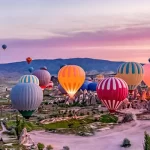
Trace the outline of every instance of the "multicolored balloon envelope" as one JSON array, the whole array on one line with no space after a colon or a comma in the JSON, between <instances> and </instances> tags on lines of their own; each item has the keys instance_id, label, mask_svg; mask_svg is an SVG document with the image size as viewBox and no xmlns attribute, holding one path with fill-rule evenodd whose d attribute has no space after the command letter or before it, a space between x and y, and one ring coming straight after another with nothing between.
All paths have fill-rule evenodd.
<instances>
[{"instance_id":1,"label":"multicolored balloon envelope","mask_svg":"<svg viewBox=\"0 0 150 150\"><path fill-rule=\"evenodd\" d=\"M143 66L144 72L143 80L145 84L149 87L150 87L150 64L146 64Z\"/></svg>"},{"instance_id":2,"label":"multicolored balloon envelope","mask_svg":"<svg viewBox=\"0 0 150 150\"><path fill-rule=\"evenodd\" d=\"M135 89L141 82L143 78L143 74L144 74L143 68L141 64L134 62L129 62L121 64L119 68L118 69L116 77L123 79L128 85L129 91L131 94Z\"/></svg>"},{"instance_id":3,"label":"multicolored balloon envelope","mask_svg":"<svg viewBox=\"0 0 150 150\"><path fill-rule=\"evenodd\" d=\"M39 79L39 84L42 89L45 89L46 87L49 83L51 79L51 75L50 74L47 70L43 70L39 69L40 70L36 70L31 74L34 75Z\"/></svg>"},{"instance_id":4,"label":"multicolored balloon envelope","mask_svg":"<svg viewBox=\"0 0 150 150\"><path fill-rule=\"evenodd\" d=\"M58 78L59 82L61 85L65 90L72 99L75 94L79 89L81 87L85 80L85 74L84 70L80 67L76 65L66 65L68 66L64 66L63 69L62 67L58 73Z\"/></svg>"},{"instance_id":5,"label":"multicolored balloon envelope","mask_svg":"<svg viewBox=\"0 0 150 150\"><path fill-rule=\"evenodd\" d=\"M33 83L39 85L39 80L36 76L32 75L26 75L22 76L19 80L19 83Z\"/></svg>"},{"instance_id":6,"label":"multicolored balloon envelope","mask_svg":"<svg viewBox=\"0 0 150 150\"><path fill-rule=\"evenodd\" d=\"M19 111L22 115L23 117L27 119L31 117L32 113L39 107L43 99L43 93L41 89L38 85L31 83L18 83L17 85L12 88L10 95L11 100L13 107Z\"/></svg>"},{"instance_id":7,"label":"multicolored balloon envelope","mask_svg":"<svg viewBox=\"0 0 150 150\"><path fill-rule=\"evenodd\" d=\"M97 88L97 93L99 98L108 109L111 113L116 111L120 105L121 105L123 101L128 95L128 87L127 83L123 80L119 78L111 77L109 78L103 79L102 81L98 83Z\"/></svg>"}]
</instances>

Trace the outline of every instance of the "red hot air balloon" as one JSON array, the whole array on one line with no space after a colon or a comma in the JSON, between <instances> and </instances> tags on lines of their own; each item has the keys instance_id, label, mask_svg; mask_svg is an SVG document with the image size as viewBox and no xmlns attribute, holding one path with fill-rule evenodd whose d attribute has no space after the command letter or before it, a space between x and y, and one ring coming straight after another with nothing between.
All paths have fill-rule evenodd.
<instances>
[{"instance_id":1,"label":"red hot air balloon","mask_svg":"<svg viewBox=\"0 0 150 150\"><path fill-rule=\"evenodd\" d=\"M111 113L115 112L122 103L124 99L128 96L128 87L127 83L123 80L119 78L114 77L110 77L110 78L103 79L102 81L98 83L97 88L97 93L99 98L104 104L108 109L110 112Z\"/></svg>"},{"instance_id":2,"label":"red hot air balloon","mask_svg":"<svg viewBox=\"0 0 150 150\"><path fill-rule=\"evenodd\" d=\"M28 64L30 64L32 60L32 58L31 57L27 57L26 60Z\"/></svg>"}]
</instances>

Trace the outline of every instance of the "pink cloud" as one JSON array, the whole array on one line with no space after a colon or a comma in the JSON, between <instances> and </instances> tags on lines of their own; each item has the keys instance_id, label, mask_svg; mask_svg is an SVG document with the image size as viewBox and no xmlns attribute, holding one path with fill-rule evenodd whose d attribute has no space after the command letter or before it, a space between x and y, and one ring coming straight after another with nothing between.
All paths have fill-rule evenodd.
<instances>
[{"instance_id":1,"label":"pink cloud","mask_svg":"<svg viewBox=\"0 0 150 150\"><path fill-rule=\"evenodd\" d=\"M26 39L12 39L0 40L0 43L6 43L8 46L8 50L5 54L5 58L11 60L11 61L18 60L31 55L36 58L49 58L82 57L92 57L101 59L122 60L131 60L132 58L142 62L146 60L147 62L147 57L149 53L150 43L150 27L140 28L130 28L122 29L103 30L95 32L82 32L74 34L70 34L66 37L59 37L43 39L28 40ZM134 48L134 51L130 51ZM144 48L144 50L141 49Z\"/></svg>"}]
</instances>

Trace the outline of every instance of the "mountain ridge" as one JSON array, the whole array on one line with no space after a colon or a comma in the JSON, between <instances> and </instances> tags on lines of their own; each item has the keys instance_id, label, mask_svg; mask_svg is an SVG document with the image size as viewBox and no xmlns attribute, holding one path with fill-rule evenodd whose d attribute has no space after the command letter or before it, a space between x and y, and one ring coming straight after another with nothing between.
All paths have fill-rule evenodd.
<instances>
[{"instance_id":1,"label":"mountain ridge","mask_svg":"<svg viewBox=\"0 0 150 150\"><path fill-rule=\"evenodd\" d=\"M64 64L71 65L78 65L80 66L87 72L95 70L99 72L107 72L109 71L116 72L120 64L125 63L122 61L114 61L98 59L88 58L75 58L63 59L59 58L57 59L37 59L32 61L31 64L27 64L27 62L26 61L16 62L4 64L0 64L0 73L13 73L15 72L21 74L29 74L28 69L29 67L33 67L35 70L40 68L41 67L46 66L51 74L57 74L59 70L61 65L66 65Z\"/></svg>"}]
</instances>

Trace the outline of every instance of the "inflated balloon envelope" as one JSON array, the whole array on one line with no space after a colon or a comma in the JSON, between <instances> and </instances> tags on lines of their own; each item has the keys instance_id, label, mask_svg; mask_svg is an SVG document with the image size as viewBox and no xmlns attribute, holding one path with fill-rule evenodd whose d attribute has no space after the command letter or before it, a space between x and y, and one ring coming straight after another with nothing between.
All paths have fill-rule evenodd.
<instances>
[{"instance_id":1,"label":"inflated balloon envelope","mask_svg":"<svg viewBox=\"0 0 150 150\"><path fill-rule=\"evenodd\" d=\"M70 97L70 98L74 99L73 98L75 94L82 85L84 83L85 79L85 74L84 70L80 67L76 65L67 65L63 67L62 67L58 73L58 78L59 82L61 85L63 87Z\"/></svg>"},{"instance_id":2,"label":"inflated balloon envelope","mask_svg":"<svg viewBox=\"0 0 150 150\"><path fill-rule=\"evenodd\" d=\"M43 99L43 93L40 87L37 85L33 83L18 83L17 85L12 88L10 95L10 97L13 107L19 111L22 115L23 117L27 119L31 117L32 113L39 107Z\"/></svg>"}]
</instances>

